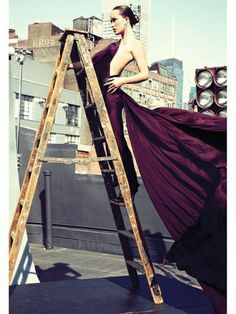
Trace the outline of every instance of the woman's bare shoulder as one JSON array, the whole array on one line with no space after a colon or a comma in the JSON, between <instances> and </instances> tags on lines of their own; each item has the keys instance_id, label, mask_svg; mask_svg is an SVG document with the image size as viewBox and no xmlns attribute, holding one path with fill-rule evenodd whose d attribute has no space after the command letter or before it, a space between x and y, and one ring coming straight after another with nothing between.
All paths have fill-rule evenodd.
<instances>
[{"instance_id":1,"label":"woman's bare shoulder","mask_svg":"<svg viewBox=\"0 0 236 314\"><path fill-rule=\"evenodd\" d=\"M133 38L135 39L131 39L129 43L129 47L131 51L139 49L142 49L142 44L139 39Z\"/></svg>"},{"instance_id":2,"label":"woman's bare shoulder","mask_svg":"<svg viewBox=\"0 0 236 314\"><path fill-rule=\"evenodd\" d=\"M135 38L133 38L130 40L130 44L133 46L142 46L142 45L141 41Z\"/></svg>"}]
</instances>

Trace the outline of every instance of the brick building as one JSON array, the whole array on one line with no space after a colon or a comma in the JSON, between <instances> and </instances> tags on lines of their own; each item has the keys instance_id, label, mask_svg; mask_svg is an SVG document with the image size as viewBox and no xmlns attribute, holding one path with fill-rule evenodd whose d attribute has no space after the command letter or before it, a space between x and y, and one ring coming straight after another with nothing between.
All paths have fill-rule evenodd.
<instances>
[{"instance_id":1,"label":"brick building","mask_svg":"<svg viewBox=\"0 0 236 314\"><path fill-rule=\"evenodd\" d=\"M9 46L15 47L17 44L19 40L19 38L17 34L16 35L16 30L14 29L9 29Z\"/></svg>"}]
</instances>

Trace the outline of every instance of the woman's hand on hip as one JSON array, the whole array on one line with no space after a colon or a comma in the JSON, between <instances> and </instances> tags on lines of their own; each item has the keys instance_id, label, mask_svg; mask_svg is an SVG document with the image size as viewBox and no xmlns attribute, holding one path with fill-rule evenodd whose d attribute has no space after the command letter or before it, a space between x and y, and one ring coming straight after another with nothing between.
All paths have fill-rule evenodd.
<instances>
[{"instance_id":1,"label":"woman's hand on hip","mask_svg":"<svg viewBox=\"0 0 236 314\"><path fill-rule=\"evenodd\" d=\"M115 78L110 78L104 85L104 86L108 86L108 90L107 91L111 93L113 93L125 83L124 78L122 77L113 77Z\"/></svg>"}]
</instances>

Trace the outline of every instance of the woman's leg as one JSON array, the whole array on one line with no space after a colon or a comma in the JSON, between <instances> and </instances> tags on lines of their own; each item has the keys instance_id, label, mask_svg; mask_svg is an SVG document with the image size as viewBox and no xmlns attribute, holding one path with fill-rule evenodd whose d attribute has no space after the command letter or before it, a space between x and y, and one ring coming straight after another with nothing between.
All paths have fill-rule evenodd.
<instances>
[{"instance_id":1,"label":"woman's leg","mask_svg":"<svg viewBox=\"0 0 236 314\"><path fill-rule=\"evenodd\" d=\"M116 93L112 94L108 93L105 95L105 99L109 116L112 126L116 139L117 143L121 156L129 183L132 195L134 195L138 190L138 186L139 186L136 173L134 166L133 159L124 136L123 124L122 115L122 110L124 107L122 101L122 97L118 90Z\"/></svg>"}]
</instances>

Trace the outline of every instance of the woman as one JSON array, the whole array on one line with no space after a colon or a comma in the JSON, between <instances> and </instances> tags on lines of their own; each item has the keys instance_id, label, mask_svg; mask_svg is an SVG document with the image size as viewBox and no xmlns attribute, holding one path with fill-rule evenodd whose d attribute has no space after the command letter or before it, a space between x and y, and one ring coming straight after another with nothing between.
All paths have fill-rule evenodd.
<instances>
[{"instance_id":1,"label":"woman","mask_svg":"<svg viewBox=\"0 0 236 314\"><path fill-rule=\"evenodd\" d=\"M118 89L125 84L141 82L148 79L149 73L145 53L141 44L134 36L132 28L139 20L138 16L134 15L131 9L126 6L116 6L111 13L111 24L114 32L122 37L119 42L119 46L117 51L112 59L109 63L108 77L105 77L103 87L103 94L118 146L127 176L133 198L138 189L139 186L133 162L131 153L128 147L124 136L122 114L124 106L120 91ZM139 73L131 77L120 77L120 75L125 66L134 59L137 63ZM122 196L120 195L117 201L122 201Z\"/></svg>"},{"instance_id":2,"label":"woman","mask_svg":"<svg viewBox=\"0 0 236 314\"><path fill-rule=\"evenodd\" d=\"M121 85L145 81L148 77L148 70L145 54L139 41L134 38L132 26L139 21L128 6L117 6L112 10L111 17L112 28L117 35L121 35L121 40L108 46L93 57L93 62L105 101L133 195L137 192L138 184L131 155L124 138L121 110L125 108L129 136L142 178L148 193L158 213L175 241L176 241L166 256L165 262L176 262L178 268L197 278L212 302L215 312L221 314L226 313L226 213L226 194L225 190L226 174L225 168L226 154L226 119L183 110L162 107L152 110L140 106L129 96L120 89ZM126 65L132 60L136 61L140 73L130 77L120 77L120 74Z\"/></svg>"}]
</instances>

